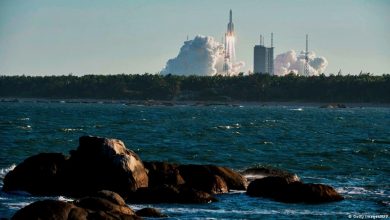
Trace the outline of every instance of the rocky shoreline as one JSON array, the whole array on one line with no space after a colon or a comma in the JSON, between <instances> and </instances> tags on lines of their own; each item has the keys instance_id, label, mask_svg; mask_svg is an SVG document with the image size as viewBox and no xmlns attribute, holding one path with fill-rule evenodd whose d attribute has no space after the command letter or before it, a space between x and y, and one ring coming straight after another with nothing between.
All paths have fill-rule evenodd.
<instances>
[{"instance_id":1,"label":"rocky shoreline","mask_svg":"<svg viewBox=\"0 0 390 220\"><path fill-rule=\"evenodd\" d=\"M390 107L390 103L372 102L345 102L341 103L335 102L309 102L296 100L286 101L215 101L185 100L187 101L179 100L132 100L110 99L60 99L38 98L22 98L4 97L0 99L0 103L44 103L48 104L52 103L73 104L120 104L130 106L164 106L168 107L173 106L228 106L232 107L249 106L301 106L325 108L333 109L334 108L351 108L374 107L382 107L386 108Z\"/></svg>"},{"instance_id":2,"label":"rocky shoreline","mask_svg":"<svg viewBox=\"0 0 390 220\"><path fill-rule=\"evenodd\" d=\"M121 140L90 136L82 136L79 140L79 145L77 149L71 151L69 156L58 153L41 153L28 158L17 166L5 176L3 189L4 192L25 191L33 195L63 195L76 198L74 202L46 201L35 202L18 211L12 219L26 219L22 216L27 216L31 219L53 219L49 216L63 216L56 219L94 219L101 215L101 219L136 219L140 216L147 216L133 212L122 200L129 204L154 203L203 203L218 202L214 195L236 190L246 191L247 196L267 198L286 203L307 203L312 204L339 201L344 198L330 186L321 184L303 183L297 175L281 170L265 168L253 168L240 173L229 168L212 165L176 164L154 161L142 161L140 157L132 151L127 148ZM144 210L142 213L159 213L155 210Z\"/></svg>"}]
</instances>

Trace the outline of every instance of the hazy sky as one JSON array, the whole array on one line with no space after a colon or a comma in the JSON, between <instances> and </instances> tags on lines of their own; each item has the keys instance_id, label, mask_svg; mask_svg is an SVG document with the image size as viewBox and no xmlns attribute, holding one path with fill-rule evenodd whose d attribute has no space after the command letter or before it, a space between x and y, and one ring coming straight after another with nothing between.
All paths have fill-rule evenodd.
<instances>
[{"instance_id":1,"label":"hazy sky","mask_svg":"<svg viewBox=\"0 0 390 220\"><path fill-rule=\"evenodd\" d=\"M124 0L106 1L96 0L92 1L84 0L0 0L0 75L9 75L24 74L29 75L94 74L143 73L157 73L163 68L167 60L176 56L188 35L190 39L199 34L212 36L220 41L226 29L229 9L233 9L233 20L237 37L236 55L238 60L243 60L246 64L245 71L253 69L253 46L258 43L259 33L266 35L265 44L270 42L269 32L274 32L275 55L291 49L303 50L305 46L305 34L308 33L310 38L309 49L315 51L317 55L326 57L329 63L326 73L336 73L341 69L343 74L357 74L361 71L379 74L390 73L390 0L243 0Z\"/></svg>"}]
</instances>

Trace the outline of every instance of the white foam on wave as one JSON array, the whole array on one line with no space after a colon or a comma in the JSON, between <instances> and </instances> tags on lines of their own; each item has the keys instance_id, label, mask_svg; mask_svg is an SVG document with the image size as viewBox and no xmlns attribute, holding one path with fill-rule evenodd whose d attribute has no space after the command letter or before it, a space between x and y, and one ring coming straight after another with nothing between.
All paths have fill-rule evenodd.
<instances>
[{"instance_id":1,"label":"white foam on wave","mask_svg":"<svg viewBox=\"0 0 390 220\"><path fill-rule=\"evenodd\" d=\"M303 111L303 108L296 108L292 109L290 109L288 110L295 111Z\"/></svg>"},{"instance_id":2,"label":"white foam on wave","mask_svg":"<svg viewBox=\"0 0 390 220\"><path fill-rule=\"evenodd\" d=\"M79 131L83 131L83 129L81 128L61 128L60 130L64 132L70 132Z\"/></svg>"},{"instance_id":3,"label":"white foam on wave","mask_svg":"<svg viewBox=\"0 0 390 220\"><path fill-rule=\"evenodd\" d=\"M229 130L230 129L237 128L241 128L241 125L237 123L236 123L232 125L221 125L217 126L217 128L222 129Z\"/></svg>"},{"instance_id":4,"label":"white foam on wave","mask_svg":"<svg viewBox=\"0 0 390 220\"><path fill-rule=\"evenodd\" d=\"M266 123L268 122L275 123L279 121L272 119L265 119L267 120L262 121Z\"/></svg>"},{"instance_id":5,"label":"white foam on wave","mask_svg":"<svg viewBox=\"0 0 390 220\"><path fill-rule=\"evenodd\" d=\"M386 194L385 190L369 190L363 187L340 187L335 189L341 194L348 195L352 195L350 196L359 195L371 195L382 196L386 196Z\"/></svg>"},{"instance_id":6,"label":"white foam on wave","mask_svg":"<svg viewBox=\"0 0 390 220\"><path fill-rule=\"evenodd\" d=\"M244 177L248 179L254 179L252 180L257 179L261 179L267 177L267 175L257 174L245 174Z\"/></svg>"},{"instance_id":7,"label":"white foam on wave","mask_svg":"<svg viewBox=\"0 0 390 220\"><path fill-rule=\"evenodd\" d=\"M22 126L19 126L17 127L23 130L31 130L32 129L31 125L26 125Z\"/></svg>"},{"instance_id":8,"label":"white foam on wave","mask_svg":"<svg viewBox=\"0 0 390 220\"><path fill-rule=\"evenodd\" d=\"M6 174L11 171L16 167L16 164L12 164L12 165L6 168L1 168L0 171L0 179L3 180Z\"/></svg>"},{"instance_id":9,"label":"white foam on wave","mask_svg":"<svg viewBox=\"0 0 390 220\"><path fill-rule=\"evenodd\" d=\"M6 207L10 209L17 210L18 210L26 206L31 204L32 203L34 202L32 201L14 201L16 202L11 202L5 203Z\"/></svg>"},{"instance_id":10,"label":"white foam on wave","mask_svg":"<svg viewBox=\"0 0 390 220\"><path fill-rule=\"evenodd\" d=\"M341 188L336 188L336 190L340 193L350 195L364 195L369 193L369 191L362 187L339 187Z\"/></svg>"},{"instance_id":11,"label":"white foam on wave","mask_svg":"<svg viewBox=\"0 0 390 220\"><path fill-rule=\"evenodd\" d=\"M75 199L68 198L64 196L59 196L55 198L60 201L70 202L74 200Z\"/></svg>"},{"instance_id":12,"label":"white foam on wave","mask_svg":"<svg viewBox=\"0 0 390 220\"><path fill-rule=\"evenodd\" d=\"M4 217L1 215L9 215L9 217L15 213L16 211L37 201L45 200L48 199L69 202L73 201L73 199L68 198L64 196L48 196L42 197L32 196L32 195L22 191L14 191L16 192L6 193L1 193L0 200L2 206L7 208L6 213L4 213L0 212L0 217Z\"/></svg>"},{"instance_id":13,"label":"white foam on wave","mask_svg":"<svg viewBox=\"0 0 390 220\"><path fill-rule=\"evenodd\" d=\"M246 193L246 190L229 190L228 194L242 194Z\"/></svg>"}]
</instances>

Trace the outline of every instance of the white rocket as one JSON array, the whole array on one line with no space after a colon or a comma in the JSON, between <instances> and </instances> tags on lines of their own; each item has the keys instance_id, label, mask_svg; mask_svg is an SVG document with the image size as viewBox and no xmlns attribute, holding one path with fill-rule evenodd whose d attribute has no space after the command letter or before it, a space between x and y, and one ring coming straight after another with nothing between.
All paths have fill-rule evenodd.
<instances>
[{"instance_id":1,"label":"white rocket","mask_svg":"<svg viewBox=\"0 0 390 220\"><path fill-rule=\"evenodd\" d=\"M229 75L231 66L235 61L235 40L234 25L232 21L232 10L230 10L229 15L229 22L227 26L227 31L225 34L225 41L224 50L225 54L224 59L223 71L228 75Z\"/></svg>"},{"instance_id":2,"label":"white rocket","mask_svg":"<svg viewBox=\"0 0 390 220\"><path fill-rule=\"evenodd\" d=\"M234 25L232 21L232 10L230 10L229 17L229 22L227 28L227 35L230 36L234 36Z\"/></svg>"}]
</instances>

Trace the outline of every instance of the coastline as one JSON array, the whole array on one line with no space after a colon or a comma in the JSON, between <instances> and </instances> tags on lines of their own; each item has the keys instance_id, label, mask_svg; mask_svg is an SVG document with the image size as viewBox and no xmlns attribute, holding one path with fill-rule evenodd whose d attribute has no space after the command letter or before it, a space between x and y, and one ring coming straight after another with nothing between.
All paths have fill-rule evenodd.
<instances>
[{"instance_id":1,"label":"coastline","mask_svg":"<svg viewBox=\"0 0 390 220\"><path fill-rule=\"evenodd\" d=\"M143 100L99 99L62 99L54 98L56 99L42 98L8 98L0 97L0 103L52 103L75 104L120 104L132 106L229 106L233 107L248 106L258 106L262 107L273 106L296 106L313 107L336 108L340 107L334 106L339 104L343 105L347 108L378 107L390 108L390 103L381 103L359 102L316 102L294 101L267 101L263 102L255 101L208 101L188 100L184 101L166 100Z\"/></svg>"}]
</instances>

